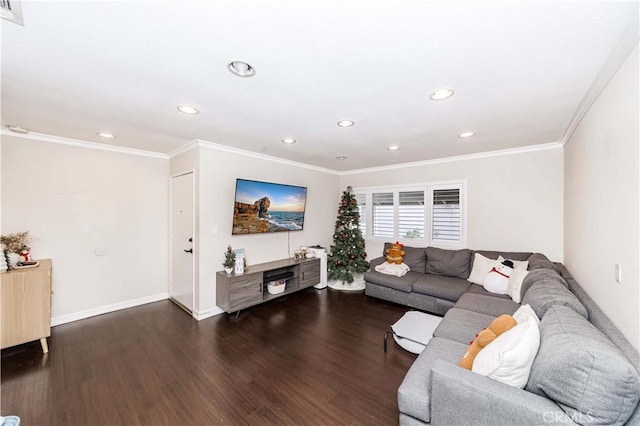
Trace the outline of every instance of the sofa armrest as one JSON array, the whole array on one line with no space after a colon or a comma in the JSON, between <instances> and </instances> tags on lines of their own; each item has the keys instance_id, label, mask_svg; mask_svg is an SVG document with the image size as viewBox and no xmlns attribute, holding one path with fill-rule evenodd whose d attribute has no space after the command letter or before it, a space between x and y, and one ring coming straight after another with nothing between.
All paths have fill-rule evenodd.
<instances>
[{"instance_id":1,"label":"sofa armrest","mask_svg":"<svg viewBox=\"0 0 640 426\"><path fill-rule=\"evenodd\" d=\"M370 260L369 264L370 266L370 270L374 270L375 267L385 262L386 260L386 256L383 256L375 258L371 260Z\"/></svg>"},{"instance_id":2,"label":"sofa armrest","mask_svg":"<svg viewBox=\"0 0 640 426\"><path fill-rule=\"evenodd\" d=\"M575 424L572 420L560 407L550 400L527 391L513 387L467 370L449 362L438 360L434 363L431 373L431 425L506 425L525 424L532 425L559 424Z\"/></svg>"}]
</instances>

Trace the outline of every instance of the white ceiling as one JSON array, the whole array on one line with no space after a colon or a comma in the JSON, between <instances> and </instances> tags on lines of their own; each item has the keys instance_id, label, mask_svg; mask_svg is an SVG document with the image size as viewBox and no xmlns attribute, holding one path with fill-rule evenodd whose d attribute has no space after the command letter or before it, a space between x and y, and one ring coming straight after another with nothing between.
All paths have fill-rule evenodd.
<instances>
[{"instance_id":1,"label":"white ceiling","mask_svg":"<svg viewBox=\"0 0 640 426\"><path fill-rule=\"evenodd\" d=\"M24 27L2 20L2 122L41 133L96 142L106 142L95 134L104 129L118 135L110 144L166 153L198 139L341 171L556 142L561 140L586 95L638 12L638 2L606 1L520 2L382 1L295 1L236 0L199 2L176 1L114 2L22 2ZM253 78L238 78L225 69L230 59L244 59L258 70ZM455 97L439 102L429 101L429 93L442 86L456 89ZM177 113L176 104L192 104L202 111L197 117ZM353 128L339 128L335 122L348 118L357 121ZM456 136L465 129L478 133L466 141ZM283 137L295 137L295 146L280 143ZM391 143L401 146L395 153L385 150Z\"/></svg>"}]
</instances>

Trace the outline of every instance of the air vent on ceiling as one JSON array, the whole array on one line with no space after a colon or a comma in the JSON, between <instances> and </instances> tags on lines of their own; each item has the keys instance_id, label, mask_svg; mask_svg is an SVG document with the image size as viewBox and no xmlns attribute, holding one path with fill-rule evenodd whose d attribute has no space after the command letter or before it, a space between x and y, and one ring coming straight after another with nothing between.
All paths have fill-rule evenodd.
<instances>
[{"instance_id":1,"label":"air vent on ceiling","mask_svg":"<svg viewBox=\"0 0 640 426\"><path fill-rule=\"evenodd\" d=\"M0 0L0 14L3 19L10 21L23 26L24 25L21 5L19 0Z\"/></svg>"}]
</instances>

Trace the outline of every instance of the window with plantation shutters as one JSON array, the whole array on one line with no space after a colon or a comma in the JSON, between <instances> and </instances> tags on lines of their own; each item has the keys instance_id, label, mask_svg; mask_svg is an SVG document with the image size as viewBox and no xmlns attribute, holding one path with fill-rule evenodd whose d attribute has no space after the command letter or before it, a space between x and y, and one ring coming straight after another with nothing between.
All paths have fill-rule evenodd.
<instances>
[{"instance_id":1,"label":"window with plantation shutters","mask_svg":"<svg viewBox=\"0 0 640 426\"><path fill-rule=\"evenodd\" d=\"M394 238L394 197L392 192L387 192L383 193L372 193L372 235L376 237L387 237Z\"/></svg>"},{"instance_id":2,"label":"window with plantation shutters","mask_svg":"<svg viewBox=\"0 0 640 426\"><path fill-rule=\"evenodd\" d=\"M455 245L461 244L462 230L461 187L454 186L452 187L432 187L431 233L431 242L435 244L440 243Z\"/></svg>"},{"instance_id":3,"label":"window with plantation shutters","mask_svg":"<svg viewBox=\"0 0 640 426\"><path fill-rule=\"evenodd\" d=\"M360 216L359 227L363 236L367 236L366 229L366 194L362 193L356 193L355 196L358 206L358 211Z\"/></svg>"},{"instance_id":4,"label":"window with plantation shutters","mask_svg":"<svg viewBox=\"0 0 640 426\"><path fill-rule=\"evenodd\" d=\"M360 216L360 228L365 239L380 242L388 242L399 241L405 244L418 247L428 245L446 247L462 247L466 244L464 227L465 221L465 190L466 184L462 181L444 183L415 185L410 187L390 187L359 189L355 190Z\"/></svg>"},{"instance_id":5,"label":"window with plantation shutters","mask_svg":"<svg viewBox=\"0 0 640 426\"><path fill-rule=\"evenodd\" d=\"M406 192L399 192L398 215L398 237L409 239L424 239L425 211L425 191L408 191Z\"/></svg>"}]
</instances>

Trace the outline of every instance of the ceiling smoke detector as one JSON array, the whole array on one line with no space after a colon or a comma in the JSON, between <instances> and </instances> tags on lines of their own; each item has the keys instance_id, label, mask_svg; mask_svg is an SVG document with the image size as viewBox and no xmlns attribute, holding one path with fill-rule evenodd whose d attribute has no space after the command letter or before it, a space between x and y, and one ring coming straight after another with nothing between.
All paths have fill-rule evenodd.
<instances>
[{"instance_id":1,"label":"ceiling smoke detector","mask_svg":"<svg viewBox=\"0 0 640 426\"><path fill-rule=\"evenodd\" d=\"M231 73L240 77L251 77L255 75L255 70L249 63L242 61L238 60L234 60L227 63L227 68Z\"/></svg>"},{"instance_id":2,"label":"ceiling smoke detector","mask_svg":"<svg viewBox=\"0 0 640 426\"><path fill-rule=\"evenodd\" d=\"M194 115L199 114L199 110L196 108L192 106L184 104L182 104L177 106L177 110L185 114Z\"/></svg>"},{"instance_id":3,"label":"ceiling smoke detector","mask_svg":"<svg viewBox=\"0 0 640 426\"><path fill-rule=\"evenodd\" d=\"M446 99L450 97L455 93L453 89L449 88L441 88L431 93L430 98L432 100L437 101Z\"/></svg>"},{"instance_id":4,"label":"ceiling smoke detector","mask_svg":"<svg viewBox=\"0 0 640 426\"><path fill-rule=\"evenodd\" d=\"M350 127L354 125L356 123L352 120L342 120L337 123L337 125L340 127Z\"/></svg>"},{"instance_id":5,"label":"ceiling smoke detector","mask_svg":"<svg viewBox=\"0 0 640 426\"><path fill-rule=\"evenodd\" d=\"M115 139L115 135L110 132L105 131L101 131L96 133L99 136L106 139Z\"/></svg>"},{"instance_id":6,"label":"ceiling smoke detector","mask_svg":"<svg viewBox=\"0 0 640 426\"><path fill-rule=\"evenodd\" d=\"M467 131L462 133L461 133L457 136L460 138L467 138L471 137L475 135L475 132L471 131Z\"/></svg>"}]
</instances>

